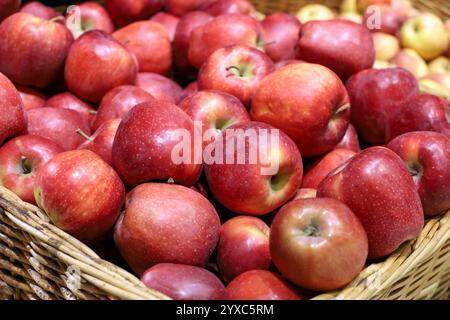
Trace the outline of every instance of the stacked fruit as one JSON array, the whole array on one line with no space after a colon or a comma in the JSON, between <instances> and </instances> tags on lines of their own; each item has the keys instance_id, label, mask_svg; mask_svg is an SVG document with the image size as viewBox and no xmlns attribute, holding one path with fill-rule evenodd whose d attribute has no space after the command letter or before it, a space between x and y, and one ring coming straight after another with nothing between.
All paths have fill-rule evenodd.
<instances>
[{"instance_id":1,"label":"stacked fruit","mask_svg":"<svg viewBox=\"0 0 450 320\"><path fill-rule=\"evenodd\" d=\"M18 0L0 0L0 184L43 209L56 226L96 249L101 256L130 268L147 285L177 299L303 299L310 292L339 289L352 281L367 264L385 258L406 241L418 236L424 225L424 219L445 213L450 207L450 104L445 98L449 89L449 54L449 28L436 15L416 11L407 0L345 0L340 15L321 5L306 5L296 16L281 12L264 17L246 0L107 0L104 7L95 2L85 2L65 8L64 15L37 1L21 6ZM420 88L431 89L440 96L420 93Z\"/></svg>"}]
</instances>

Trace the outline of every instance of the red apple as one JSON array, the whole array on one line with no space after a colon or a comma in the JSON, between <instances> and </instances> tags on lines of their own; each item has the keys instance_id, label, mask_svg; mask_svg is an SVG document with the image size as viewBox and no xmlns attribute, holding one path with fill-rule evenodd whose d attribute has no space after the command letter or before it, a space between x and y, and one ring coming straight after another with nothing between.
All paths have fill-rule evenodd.
<instances>
[{"instance_id":1,"label":"red apple","mask_svg":"<svg viewBox=\"0 0 450 320\"><path fill-rule=\"evenodd\" d=\"M124 27L114 32L113 37L118 41L125 45L129 50L135 54L139 63L139 68L140 72L152 72L161 74L165 74L170 70L172 63L172 51L169 36L165 29L161 24L151 21L139 21Z\"/></svg>"},{"instance_id":2,"label":"red apple","mask_svg":"<svg viewBox=\"0 0 450 320\"><path fill-rule=\"evenodd\" d=\"M227 296L227 292L221 281L212 273L202 268L194 266L168 263L160 263L147 270L141 277L141 281L150 288L165 294L175 300L226 300Z\"/></svg>"},{"instance_id":3,"label":"red apple","mask_svg":"<svg viewBox=\"0 0 450 320\"><path fill-rule=\"evenodd\" d=\"M110 35L114 30L114 26L111 18L108 13L99 3L92 1L88 1L86 2L80 3L73 7L69 7L68 12L65 17L65 24L72 33L75 39L82 35L84 33L91 30L101 30Z\"/></svg>"},{"instance_id":4,"label":"red apple","mask_svg":"<svg viewBox=\"0 0 450 320\"><path fill-rule=\"evenodd\" d=\"M256 47L262 32L262 28L259 22L249 16L241 14L230 14L217 17L206 24L198 27L192 30L189 43L188 56L189 60L194 67L199 68L212 53L219 49L227 46L236 45L249 46Z\"/></svg>"},{"instance_id":5,"label":"red apple","mask_svg":"<svg viewBox=\"0 0 450 320\"><path fill-rule=\"evenodd\" d=\"M74 150L58 154L51 160L38 168L35 180L35 196L37 204L45 211L56 226L64 231L85 242L92 242L106 233L115 223L125 198L125 190L122 182L113 169L94 153L88 150Z\"/></svg>"},{"instance_id":6,"label":"red apple","mask_svg":"<svg viewBox=\"0 0 450 320\"><path fill-rule=\"evenodd\" d=\"M63 70L64 62L71 46L73 38L69 30L62 24L39 18L27 13L17 13L4 20L0 25L0 72L4 73L10 80L18 84L40 87L46 87L55 81Z\"/></svg>"},{"instance_id":7,"label":"red apple","mask_svg":"<svg viewBox=\"0 0 450 320\"><path fill-rule=\"evenodd\" d=\"M302 188L308 188L317 189L321 181L331 172L343 164L354 156L356 152L346 149L341 149L337 148L339 149L334 149L315 161L310 166L306 168L302 184Z\"/></svg>"},{"instance_id":8,"label":"red apple","mask_svg":"<svg viewBox=\"0 0 450 320\"><path fill-rule=\"evenodd\" d=\"M213 1L202 8L204 11L214 16L218 16L228 14L233 14L237 13L240 14L244 14L256 17L256 10L250 1L246 0L222 0L218 1Z\"/></svg>"},{"instance_id":9,"label":"red apple","mask_svg":"<svg viewBox=\"0 0 450 320\"><path fill-rule=\"evenodd\" d=\"M167 180L171 178L178 183L191 186L198 180L202 169L201 161L196 161L195 152L191 152L189 159L181 159L178 164L174 159L173 150L179 145L182 137L177 134L181 131L189 134L189 146L192 151L194 150L194 123L185 112L170 102L153 100L139 104L130 110L119 126L113 146L113 160L114 166L119 174L128 185L135 186L143 182L153 180Z\"/></svg>"},{"instance_id":10,"label":"red apple","mask_svg":"<svg viewBox=\"0 0 450 320\"><path fill-rule=\"evenodd\" d=\"M233 212L251 215L261 215L266 214L281 206L293 196L301 184L303 169L301 156L294 142L284 133L267 124L256 122L245 122L236 124L228 128L221 137L204 152L206 177L211 191L215 197L220 203Z\"/></svg>"},{"instance_id":11,"label":"red apple","mask_svg":"<svg viewBox=\"0 0 450 320\"><path fill-rule=\"evenodd\" d=\"M115 228L115 242L122 255L133 270L139 275L149 268L159 263L177 263L204 267L218 242L220 229L220 220L214 208L208 200L199 193L188 188L174 184L146 183L138 186L128 194L125 209Z\"/></svg>"},{"instance_id":12,"label":"red apple","mask_svg":"<svg viewBox=\"0 0 450 320\"><path fill-rule=\"evenodd\" d=\"M38 1L31 1L24 5L20 10L20 12L31 14L35 16L40 18L49 20L56 17L60 15L56 10L51 7L45 5Z\"/></svg>"},{"instance_id":13,"label":"red apple","mask_svg":"<svg viewBox=\"0 0 450 320\"><path fill-rule=\"evenodd\" d=\"M297 47L297 58L308 62L321 64L329 68L345 79L358 72L367 68L371 68L375 60L375 53L373 39L368 29L359 24L346 20L338 20L316 21L310 21L302 26Z\"/></svg>"},{"instance_id":14,"label":"red apple","mask_svg":"<svg viewBox=\"0 0 450 320\"><path fill-rule=\"evenodd\" d=\"M235 278L227 287L228 296L230 300L303 300L302 295L289 283L278 275L272 272L264 270L252 270L244 273Z\"/></svg>"},{"instance_id":15,"label":"red apple","mask_svg":"<svg viewBox=\"0 0 450 320\"><path fill-rule=\"evenodd\" d=\"M161 24L165 29L168 35L171 42L175 41L174 40L176 29L179 22L180 18L171 14L164 12L159 12L152 16L150 20L151 21L156 22Z\"/></svg>"},{"instance_id":16,"label":"red apple","mask_svg":"<svg viewBox=\"0 0 450 320\"><path fill-rule=\"evenodd\" d=\"M64 150L55 143L47 139L37 136L29 135L25 135L14 138L0 148L0 184L14 192L24 201L34 204L36 204L34 196L34 189L36 170L38 167L47 162L57 154Z\"/></svg>"},{"instance_id":17,"label":"red apple","mask_svg":"<svg viewBox=\"0 0 450 320\"><path fill-rule=\"evenodd\" d=\"M76 129L80 129L90 135L90 128L89 124L82 114L72 110L60 108L42 107L44 108L39 108L28 110L28 134L38 135L51 140L59 145L65 150L74 150L85 140L76 133Z\"/></svg>"},{"instance_id":18,"label":"red apple","mask_svg":"<svg viewBox=\"0 0 450 320\"><path fill-rule=\"evenodd\" d=\"M188 58L188 54L190 41L190 37L193 30L198 27L204 25L213 19L213 17L207 13L202 11L194 11L188 13L180 18L175 34L174 41L174 62L177 67L182 68L186 68L191 65Z\"/></svg>"},{"instance_id":19,"label":"red apple","mask_svg":"<svg viewBox=\"0 0 450 320\"><path fill-rule=\"evenodd\" d=\"M341 141L335 148L335 149L340 148L351 150L357 153L361 150L360 146L357 132L353 125L349 124L349 125L344 136Z\"/></svg>"},{"instance_id":20,"label":"red apple","mask_svg":"<svg viewBox=\"0 0 450 320\"><path fill-rule=\"evenodd\" d=\"M164 0L106 0L105 6L116 25L123 26L131 23L136 21L143 20L149 17L154 13L158 11L162 8L164 4Z\"/></svg>"},{"instance_id":21,"label":"red apple","mask_svg":"<svg viewBox=\"0 0 450 320\"><path fill-rule=\"evenodd\" d=\"M280 209L271 226L270 241L270 251L274 264L285 277L294 283L304 288L317 291L332 290L343 287L354 279L364 267L368 254L368 239L363 227L353 212L344 204L333 199L312 198L314 199L296 200L289 203Z\"/></svg>"},{"instance_id":22,"label":"red apple","mask_svg":"<svg viewBox=\"0 0 450 320\"><path fill-rule=\"evenodd\" d=\"M343 202L352 210L359 219L367 233L369 244L369 258L374 259L386 256L393 252L404 242L419 236L424 224L424 217L419 195L413 180L403 161L392 151L383 147L372 147L361 152L333 172L319 185L317 196L334 198Z\"/></svg>"},{"instance_id":23,"label":"red apple","mask_svg":"<svg viewBox=\"0 0 450 320\"><path fill-rule=\"evenodd\" d=\"M450 124L449 120L450 110L450 102L443 98L428 94L420 94L398 106L398 108L394 110L387 115L386 132L386 140L387 142L404 133L415 131L437 131L450 137Z\"/></svg>"},{"instance_id":24,"label":"red apple","mask_svg":"<svg viewBox=\"0 0 450 320\"><path fill-rule=\"evenodd\" d=\"M21 0L0 0L0 22L1 22L9 16L15 13L19 10L21 4Z\"/></svg>"},{"instance_id":25,"label":"red apple","mask_svg":"<svg viewBox=\"0 0 450 320\"><path fill-rule=\"evenodd\" d=\"M112 165L112 148L115 136L120 123L122 119L113 119L105 122L98 128L92 136L89 136L80 130L76 131L87 140L77 148L80 149L86 149L91 151L95 153L101 157L104 161L110 165Z\"/></svg>"},{"instance_id":26,"label":"red apple","mask_svg":"<svg viewBox=\"0 0 450 320\"><path fill-rule=\"evenodd\" d=\"M316 189L308 188L302 188L298 190L292 201L296 200L305 199L316 198L317 192L317 190Z\"/></svg>"},{"instance_id":27,"label":"red apple","mask_svg":"<svg viewBox=\"0 0 450 320\"><path fill-rule=\"evenodd\" d=\"M245 105L249 105L257 87L263 78L274 70L274 66L270 58L258 49L246 46L229 46L215 51L205 62L199 72L198 83L200 90L217 90L225 92L235 96Z\"/></svg>"},{"instance_id":28,"label":"red apple","mask_svg":"<svg viewBox=\"0 0 450 320\"><path fill-rule=\"evenodd\" d=\"M38 90L28 87L20 86L16 86L24 106L27 110L35 108L39 108L44 106L46 102L47 98L45 94Z\"/></svg>"},{"instance_id":29,"label":"red apple","mask_svg":"<svg viewBox=\"0 0 450 320\"><path fill-rule=\"evenodd\" d=\"M138 70L138 65L136 57L124 46L102 31L93 30L85 33L79 38L74 43L70 49L65 66L65 80L69 89L83 99L93 102L99 102L104 95L110 90L117 86L129 84L134 84Z\"/></svg>"},{"instance_id":30,"label":"red apple","mask_svg":"<svg viewBox=\"0 0 450 320\"><path fill-rule=\"evenodd\" d=\"M362 24L366 27L373 32L381 32L396 35L399 31L402 24L402 21L400 17L391 6L387 5L379 5L379 6L367 8L364 14Z\"/></svg>"},{"instance_id":31,"label":"red apple","mask_svg":"<svg viewBox=\"0 0 450 320\"><path fill-rule=\"evenodd\" d=\"M216 0L166 0L165 3L165 7L168 12L178 16L181 17L190 12L190 11L194 11L199 9L204 6Z\"/></svg>"},{"instance_id":32,"label":"red apple","mask_svg":"<svg viewBox=\"0 0 450 320\"><path fill-rule=\"evenodd\" d=\"M265 18L262 23L265 44L264 47L267 55L275 62L286 60L295 59L295 48L297 43L301 25L297 18L287 13L282 12L278 12L270 15Z\"/></svg>"},{"instance_id":33,"label":"red apple","mask_svg":"<svg viewBox=\"0 0 450 320\"><path fill-rule=\"evenodd\" d=\"M69 92L63 92L52 97L47 100L44 107L67 109L79 112L87 122L91 125L94 120L96 111L92 106L85 102L81 100Z\"/></svg>"},{"instance_id":34,"label":"red apple","mask_svg":"<svg viewBox=\"0 0 450 320\"><path fill-rule=\"evenodd\" d=\"M7 77L0 73L0 144L1 146L6 139L20 134L26 132L27 128L27 119L26 112L18 91Z\"/></svg>"},{"instance_id":35,"label":"red apple","mask_svg":"<svg viewBox=\"0 0 450 320\"><path fill-rule=\"evenodd\" d=\"M222 227L217 252L217 263L222 276L226 281L230 281L239 275L247 271L259 269L269 269L271 262L269 247L269 234L270 228L261 220L255 217L242 216L238 216L227 221Z\"/></svg>"},{"instance_id":36,"label":"red apple","mask_svg":"<svg viewBox=\"0 0 450 320\"><path fill-rule=\"evenodd\" d=\"M126 85L115 88L109 91L102 99L92 126L92 130L97 130L101 125L109 120L116 119L123 119L132 108L138 104L149 101L154 100L153 96L137 86Z\"/></svg>"},{"instance_id":37,"label":"red apple","mask_svg":"<svg viewBox=\"0 0 450 320\"><path fill-rule=\"evenodd\" d=\"M139 73L137 76L136 85L150 94L157 100L162 100L170 102L176 104L182 99L183 95L183 88L174 81L168 78L158 74L152 73Z\"/></svg>"},{"instance_id":38,"label":"red apple","mask_svg":"<svg viewBox=\"0 0 450 320\"><path fill-rule=\"evenodd\" d=\"M188 114L192 120L201 122L202 128L202 132L204 133L208 130L214 130L214 137L203 140L203 146L205 147L217 137L227 128L237 123L247 122L250 121L249 115L242 103L234 96L218 91L200 91L185 98L178 106Z\"/></svg>"},{"instance_id":39,"label":"red apple","mask_svg":"<svg viewBox=\"0 0 450 320\"><path fill-rule=\"evenodd\" d=\"M192 82L187 86L184 88L183 95L183 99L185 99L185 98L195 94L199 91L198 87L198 83L199 82L195 81L193 82Z\"/></svg>"},{"instance_id":40,"label":"red apple","mask_svg":"<svg viewBox=\"0 0 450 320\"><path fill-rule=\"evenodd\" d=\"M382 70L373 69L365 70L353 76L347 83L347 88L352 106L351 115L351 121L363 139L370 143L381 144L385 142L386 119L387 115L393 112L401 103L406 102L415 96L419 93L418 83L412 74L406 70L400 68L380 69Z\"/></svg>"},{"instance_id":41,"label":"red apple","mask_svg":"<svg viewBox=\"0 0 450 320\"><path fill-rule=\"evenodd\" d=\"M417 186L426 218L441 214L450 209L450 137L436 132L420 131L422 132L411 132L401 135L390 142L387 147L392 150L404 160Z\"/></svg>"},{"instance_id":42,"label":"red apple","mask_svg":"<svg viewBox=\"0 0 450 320\"><path fill-rule=\"evenodd\" d=\"M319 155L334 148L340 141L344 135L347 128L350 115L348 95L343 84L336 74L324 66L306 63L287 65L265 77L260 83L253 98L251 110L251 115L254 120L268 123L282 130L290 136L296 143L303 155L308 156Z\"/></svg>"}]
</instances>

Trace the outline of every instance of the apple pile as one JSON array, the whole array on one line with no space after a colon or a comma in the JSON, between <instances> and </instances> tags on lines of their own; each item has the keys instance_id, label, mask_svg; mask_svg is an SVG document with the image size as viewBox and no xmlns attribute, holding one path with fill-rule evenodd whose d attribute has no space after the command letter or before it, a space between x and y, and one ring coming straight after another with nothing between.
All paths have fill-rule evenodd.
<instances>
[{"instance_id":1,"label":"apple pile","mask_svg":"<svg viewBox=\"0 0 450 320\"><path fill-rule=\"evenodd\" d=\"M37 1L21 5L21 0L0 0L0 184L16 193L22 200L40 206L55 225L98 251L99 255L137 274L145 284L175 299L304 299L319 292L339 289L349 284L368 264L384 259L405 242L419 236L426 219L444 214L450 207L450 105L446 97L450 88L450 22L413 8L409 0L344 0L340 13L321 5L307 5L294 14L279 12L264 16L247 0L105 0L105 7L95 2L84 2L60 12ZM238 134L256 133L278 143L260 144L250 139L239 140ZM184 145L197 152L178 151L181 131ZM252 158L251 149L268 156ZM209 132L198 144L198 131ZM269 173L266 161L277 166ZM436 94L421 92L425 86Z\"/></svg>"}]
</instances>

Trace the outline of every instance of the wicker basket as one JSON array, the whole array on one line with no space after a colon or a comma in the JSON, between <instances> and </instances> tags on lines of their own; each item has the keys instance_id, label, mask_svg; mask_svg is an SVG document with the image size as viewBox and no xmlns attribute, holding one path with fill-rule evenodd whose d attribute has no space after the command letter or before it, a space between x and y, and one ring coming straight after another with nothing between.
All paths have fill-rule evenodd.
<instances>
[{"instance_id":1,"label":"wicker basket","mask_svg":"<svg viewBox=\"0 0 450 320\"><path fill-rule=\"evenodd\" d=\"M162 294L147 288L136 277L114 265L99 258L97 254L80 242L51 224L44 212L34 206L24 202L7 189L0 187L0 299L84 299L169 299ZM318 296L313 299L428 299L447 298L450 286L450 211L445 215L435 219L428 220L419 238L404 244L384 262L369 265L351 284L339 291L326 293ZM254 2L260 12L268 13L279 10L294 12L308 1L295 0L261 1ZM417 7L430 10L444 17L450 17L450 4L449 0L433 1L416 1ZM314 1L324 3L331 7L338 8L340 1Z\"/></svg>"}]
</instances>

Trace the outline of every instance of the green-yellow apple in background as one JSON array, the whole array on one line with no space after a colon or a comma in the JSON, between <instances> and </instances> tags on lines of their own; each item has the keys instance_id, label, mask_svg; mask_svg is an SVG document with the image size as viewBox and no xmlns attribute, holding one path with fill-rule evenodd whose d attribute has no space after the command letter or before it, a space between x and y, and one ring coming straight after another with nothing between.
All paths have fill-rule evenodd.
<instances>
[{"instance_id":1,"label":"green-yellow apple in background","mask_svg":"<svg viewBox=\"0 0 450 320\"><path fill-rule=\"evenodd\" d=\"M450 59L442 56L443 57L439 57L432 61L428 64L430 74L442 74L440 73L446 74L450 74Z\"/></svg>"},{"instance_id":2,"label":"green-yellow apple in background","mask_svg":"<svg viewBox=\"0 0 450 320\"><path fill-rule=\"evenodd\" d=\"M447 50L449 43L449 39L446 32L444 24L440 18L431 13L422 13L418 15L410 18L403 24L401 31L401 40L404 47L414 49L423 58L428 61L436 58L442 54Z\"/></svg>"},{"instance_id":3,"label":"green-yellow apple in background","mask_svg":"<svg viewBox=\"0 0 450 320\"><path fill-rule=\"evenodd\" d=\"M337 16L336 15L332 10L325 6L320 4L308 4L300 9L296 14L296 16L300 22L305 23L309 21L325 20L329 20L333 19Z\"/></svg>"},{"instance_id":4,"label":"green-yellow apple in background","mask_svg":"<svg viewBox=\"0 0 450 320\"><path fill-rule=\"evenodd\" d=\"M428 71L428 67L425 61L421 57L418 53L413 50L409 49L403 49L396 54L391 60L390 62L395 65L402 68L406 69L412 73L417 79L421 78L425 76L429 73Z\"/></svg>"},{"instance_id":5,"label":"green-yellow apple in background","mask_svg":"<svg viewBox=\"0 0 450 320\"><path fill-rule=\"evenodd\" d=\"M376 60L388 61L392 59L396 55L400 49L400 44L398 40L395 36L385 33L379 32L372 33L372 37L374 41L375 51Z\"/></svg>"}]
</instances>

